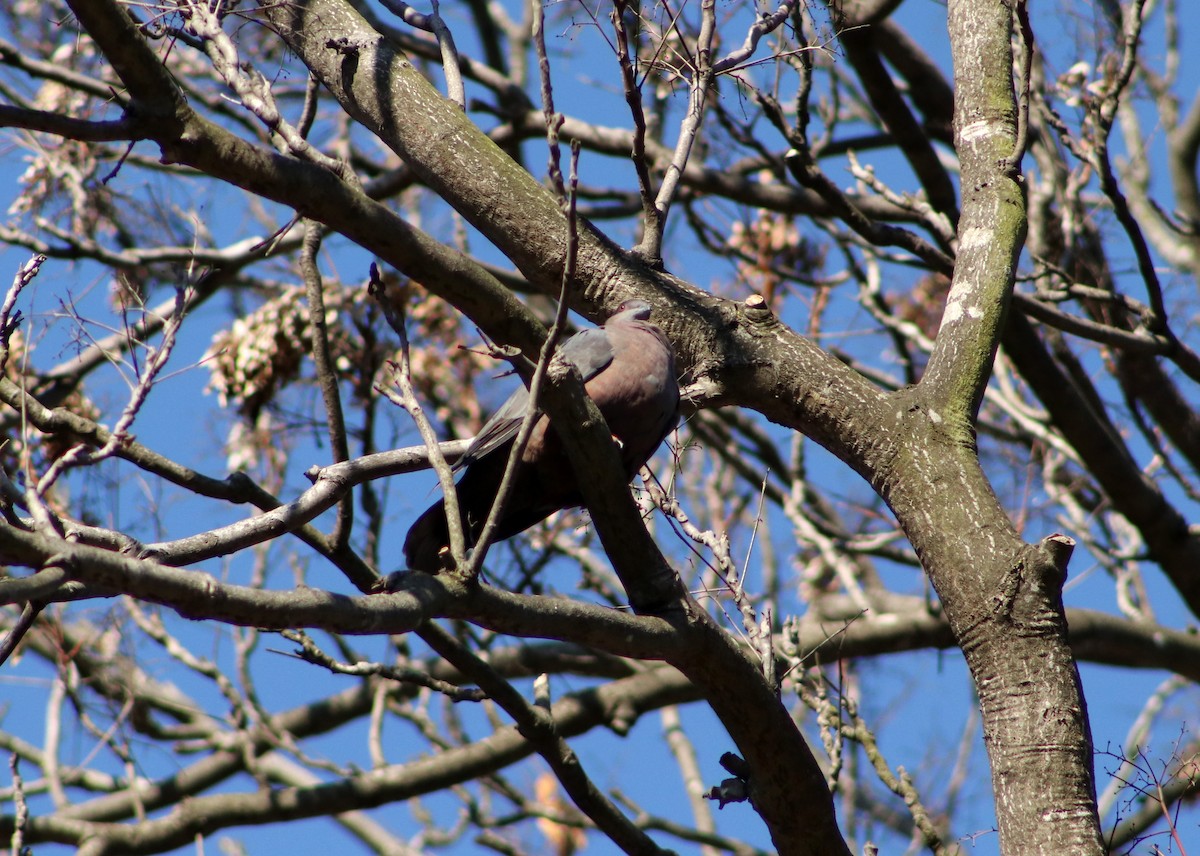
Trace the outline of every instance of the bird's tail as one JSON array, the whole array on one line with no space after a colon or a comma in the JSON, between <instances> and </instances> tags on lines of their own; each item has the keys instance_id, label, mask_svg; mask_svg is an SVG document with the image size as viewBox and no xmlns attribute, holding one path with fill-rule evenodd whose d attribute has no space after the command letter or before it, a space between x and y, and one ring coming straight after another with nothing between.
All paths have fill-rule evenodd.
<instances>
[{"instance_id":1,"label":"bird's tail","mask_svg":"<svg viewBox=\"0 0 1200 856\"><path fill-rule=\"evenodd\" d=\"M503 473L504 459L492 463L489 458L472 463L459 481L456 492L466 549L474 548L493 502ZM449 546L449 529L443 500L439 499L420 515L407 533L404 545L405 564L408 568L436 574L444 566L439 554Z\"/></svg>"},{"instance_id":2,"label":"bird's tail","mask_svg":"<svg viewBox=\"0 0 1200 856\"><path fill-rule=\"evenodd\" d=\"M407 533L404 545L405 564L408 568L432 573L436 573L441 567L439 552L448 545L449 537L447 520L443 501L439 499L419 516Z\"/></svg>"}]
</instances>

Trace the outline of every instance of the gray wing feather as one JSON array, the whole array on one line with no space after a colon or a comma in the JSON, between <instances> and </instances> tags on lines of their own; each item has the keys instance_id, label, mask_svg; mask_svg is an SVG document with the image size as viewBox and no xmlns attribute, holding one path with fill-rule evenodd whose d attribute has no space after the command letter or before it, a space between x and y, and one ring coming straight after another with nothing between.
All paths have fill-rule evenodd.
<instances>
[{"instance_id":1,"label":"gray wing feather","mask_svg":"<svg viewBox=\"0 0 1200 856\"><path fill-rule=\"evenodd\" d=\"M529 398L528 390L523 386L514 392L496 412L490 417L472 441L463 457L454 465L457 470L501 447L515 437L528 410ZM597 375L613 361L613 350L604 328L593 328L575 334L562 345L561 352L564 359L576 366L585 382Z\"/></svg>"},{"instance_id":2,"label":"gray wing feather","mask_svg":"<svg viewBox=\"0 0 1200 856\"><path fill-rule=\"evenodd\" d=\"M597 375L613 361L614 352L605 328L592 328L576 334L566 341L562 347L561 352L564 359L576 366L585 382Z\"/></svg>"}]
</instances>

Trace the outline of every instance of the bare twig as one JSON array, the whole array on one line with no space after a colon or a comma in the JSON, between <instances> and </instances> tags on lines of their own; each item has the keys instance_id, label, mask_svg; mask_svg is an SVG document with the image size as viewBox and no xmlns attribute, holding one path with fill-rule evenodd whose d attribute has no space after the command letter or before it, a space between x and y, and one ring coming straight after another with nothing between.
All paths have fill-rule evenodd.
<instances>
[{"instance_id":1,"label":"bare twig","mask_svg":"<svg viewBox=\"0 0 1200 856\"><path fill-rule=\"evenodd\" d=\"M438 0L430 0L432 12L427 15L420 13L402 0L381 0L384 6L395 15L411 26L434 34L441 54L442 68L446 83L448 98L465 110L466 105L465 90L461 73L458 52L451 33L440 13Z\"/></svg>"},{"instance_id":2,"label":"bare twig","mask_svg":"<svg viewBox=\"0 0 1200 856\"><path fill-rule=\"evenodd\" d=\"M505 472L472 558L469 574L473 576L480 568L491 540L500 522L505 502L511 494L517 467L530 438L539 415L537 404L546 373L566 325L567 315L567 292L574 276L578 247L578 227L576 218L575 197L578 175L579 145L572 144L569 182L565 188L560 188L561 202L567 221L567 243L559 299L555 318L549 330L530 383L527 410L514 442ZM557 160L557 147L551 149L552 162Z\"/></svg>"},{"instance_id":3,"label":"bare twig","mask_svg":"<svg viewBox=\"0 0 1200 856\"><path fill-rule=\"evenodd\" d=\"M551 712L529 703L489 665L436 625L428 624L417 632L440 655L479 685L516 723L519 729L551 767L576 805L615 843L627 852L651 854L663 852L648 836L625 816L595 785L588 776L575 752L556 732Z\"/></svg>"},{"instance_id":4,"label":"bare twig","mask_svg":"<svg viewBox=\"0 0 1200 856\"><path fill-rule=\"evenodd\" d=\"M1101 817L1109 815L1135 767L1139 755L1147 744L1150 731L1170 697L1190 685L1189 681L1177 675L1173 675L1160 683L1146 700L1127 732L1118 758L1120 762L1117 770L1109 772L1110 780L1097 800Z\"/></svg>"},{"instance_id":5,"label":"bare twig","mask_svg":"<svg viewBox=\"0 0 1200 856\"><path fill-rule=\"evenodd\" d=\"M339 463L349 460L349 447L337 375L331 358L323 284L316 257L320 247L324 231L323 227L311 220L306 220L303 244L300 256L300 268L305 282L312 344L312 355L324 406L327 426L334 462ZM338 503L338 512L331 539L336 549L348 545L353 525L354 501L351 493Z\"/></svg>"},{"instance_id":6,"label":"bare twig","mask_svg":"<svg viewBox=\"0 0 1200 856\"><path fill-rule=\"evenodd\" d=\"M435 691L454 701L481 701L489 696L482 690L466 688L438 679L424 671L412 667L390 666L385 664L363 661L351 663L338 661L320 649L308 634L301 631L283 630L280 635L302 647L293 655L303 660L323 667L336 674L363 676L379 676L399 683L410 684Z\"/></svg>"},{"instance_id":7,"label":"bare twig","mask_svg":"<svg viewBox=\"0 0 1200 856\"><path fill-rule=\"evenodd\" d=\"M1003 169L1006 174L1015 177L1019 174L1021 161L1026 150L1028 138L1030 92L1035 41L1028 11L1028 0L1017 0L1014 11L1018 24L1022 49L1020 60L1020 72L1017 83L1017 121L1016 136L1012 153L1005 158Z\"/></svg>"},{"instance_id":8,"label":"bare twig","mask_svg":"<svg viewBox=\"0 0 1200 856\"><path fill-rule=\"evenodd\" d=\"M44 254L37 254L18 269L0 307L0 372L7 364L11 337L22 321L21 313L14 309L21 292L38 273L47 258Z\"/></svg>"},{"instance_id":9,"label":"bare twig","mask_svg":"<svg viewBox=\"0 0 1200 856\"><path fill-rule=\"evenodd\" d=\"M23 782L19 770L19 756L14 752L10 757L9 762L10 772L13 785L12 791L15 808L14 827L10 842L10 852L16 856L24 853L24 833L29 817L28 806L25 799Z\"/></svg>"},{"instance_id":10,"label":"bare twig","mask_svg":"<svg viewBox=\"0 0 1200 856\"><path fill-rule=\"evenodd\" d=\"M880 781L890 790L903 799L927 847L936 854L948 856L958 850L956 845L947 845L924 804L910 775L902 766L893 771L882 754L874 733L859 714L857 701L848 692L839 692L830 684L836 698L832 698L821 688L829 684L820 670L813 669L813 685L806 689L801 685L801 697L818 715L827 728L832 731L835 743L844 738L852 740L861 746ZM841 751L834 751L830 757L841 756Z\"/></svg>"},{"instance_id":11,"label":"bare twig","mask_svg":"<svg viewBox=\"0 0 1200 856\"><path fill-rule=\"evenodd\" d=\"M760 13L748 30L746 38L741 46L712 64L713 72L719 74L733 70L743 65L754 53L762 37L775 31L795 12L799 5L798 0L786 0L770 13Z\"/></svg>"},{"instance_id":12,"label":"bare twig","mask_svg":"<svg viewBox=\"0 0 1200 856\"><path fill-rule=\"evenodd\" d=\"M632 121L632 145L630 153L642 202L643 223L642 227L647 233L660 227L656 224L659 214L655 203L647 145L647 121L642 102L641 85L635 65L637 54L637 45L632 40L625 18L626 13L637 8L625 0L615 0L610 18L614 31L616 55L626 102L629 108Z\"/></svg>"},{"instance_id":13,"label":"bare twig","mask_svg":"<svg viewBox=\"0 0 1200 856\"><path fill-rule=\"evenodd\" d=\"M708 834L716 834L716 825L709 804L703 797L704 789L700 767L693 742L683 727L677 706L663 707L660 713L663 735L679 769L688 797L689 804L697 831ZM717 856L717 850L705 845L701 851L702 856Z\"/></svg>"},{"instance_id":14,"label":"bare twig","mask_svg":"<svg viewBox=\"0 0 1200 856\"><path fill-rule=\"evenodd\" d=\"M0 666L8 660L26 634L32 627L43 607L31 601L26 601L23 606L19 617L13 624L8 633L0 643Z\"/></svg>"},{"instance_id":15,"label":"bare twig","mask_svg":"<svg viewBox=\"0 0 1200 856\"><path fill-rule=\"evenodd\" d=\"M871 219L820 170L813 158L807 142L789 127L778 102L764 93L756 92L755 96L769 119L789 138L792 147L785 157L785 163L796 180L818 193L830 206L836 215L866 240L878 246L898 246L914 254L936 271L948 275L953 273L953 259L943 251L909 230Z\"/></svg>"},{"instance_id":16,"label":"bare twig","mask_svg":"<svg viewBox=\"0 0 1200 856\"><path fill-rule=\"evenodd\" d=\"M448 527L449 546L453 567L465 568L466 539L463 531L453 473L441 450L435 433L423 411L412 385L409 345L402 304L390 295L377 266L372 262L368 290L381 308L387 321L400 340L400 361L396 366L393 376L400 393L396 403L405 408L416 425L429 454L429 461L436 473L442 490ZM384 393L390 395L390 390L382 389Z\"/></svg>"},{"instance_id":17,"label":"bare twig","mask_svg":"<svg viewBox=\"0 0 1200 856\"><path fill-rule=\"evenodd\" d=\"M565 117L555 111L550 63L545 44L544 21L544 8L539 0L532 3L532 40L537 54L543 115L549 156L548 167L551 180L561 198L564 194L564 183L561 168L561 157L559 143L559 136Z\"/></svg>"},{"instance_id":18,"label":"bare twig","mask_svg":"<svg viewBox=\"0 0 1200 856\"><path fill-rule=\"evenodd\" d=\"M678 191L679 183L700 133L709 91L716 72L713 66L712 52L716 33L716 0L701 0L701 24L696 43L689 87L688 107L681 122L677 143L653 203L655 216L647 219L646 228L635 252L652 264L662 264L662 242L670 208Z\"/></svg>"},{"instance_id":19,"label":"bare twig","mask_svg":"<svg viewBox=\"0 0 1200 856\"><path fill-rule=\"evenodd\" d=\"M848 150L847 157L850 171L854 176L897 207L898 209L911 211L919 217L921 222L946 246L950 246L956 237L954 226L946 214L937 210L919 195L897 193L878 177L873 167L861 165L854 150Z\"/></svg>"},{"instance_id":20,"label":"bare twig","mask_svg":"<svg viewBox=\"0 0 1200 856\"><path fill-rule=\"evenodd\" d=\"M269 131L278 136L285 150L298 157L321 166L353 185L357 186L358 180L352 169L344 162L326 155L307 142L302 132L284 118L278 107L267 79L240 61L236 45L223 29L218 8L208 3L191 0L181 8L189 29L201 40L205 51L223 80L239 97L244 107L259 119Z\"/></svg>"},{"instance_id":21,"label":"bare twig","mask_svg":"<svg viewBox=\"0 0 1200 856\"><path fill-rule=\"evenodd\" d=\"M119 447L130 438L129 431L156 380L158 375L165 366L172 351L188 304L190 289L180 288L177 292L172 314L164 325L159 346L151 350L139 377L131 393L129 400L103 446L93 450L82 444L73 446L70 450L54 462L31 491L36 497L30 504L40 504L40 499L66 470L76 467L90 465L114 455Z\"/></svg>"}]
</instances>

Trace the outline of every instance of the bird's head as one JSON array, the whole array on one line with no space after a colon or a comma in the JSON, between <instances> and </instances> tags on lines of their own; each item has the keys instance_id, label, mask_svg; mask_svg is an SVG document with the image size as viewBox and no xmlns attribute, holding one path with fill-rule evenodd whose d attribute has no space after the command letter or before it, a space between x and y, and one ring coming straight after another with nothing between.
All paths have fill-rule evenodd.
<instances>
[{"instance_id":1,"label":"bird's head","mask_svg":"<svg viewBox=\"0 0 1200 856\"><path fill-rule=\"evenodd\" d=\"M646 300L639 298L632 298L622 302L610 320L613 320L619 317L624 321L636 320L643 321L648 320L652 311L652 307Z\"/></svg>"}]
</instances>

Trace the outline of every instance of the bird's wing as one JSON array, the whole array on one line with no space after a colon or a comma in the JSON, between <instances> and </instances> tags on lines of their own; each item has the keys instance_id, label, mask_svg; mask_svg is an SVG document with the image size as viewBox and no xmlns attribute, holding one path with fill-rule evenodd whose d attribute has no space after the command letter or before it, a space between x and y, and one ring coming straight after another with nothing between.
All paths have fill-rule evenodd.
<instances>
[{"instance_id":1,"label":"bird's wing","mask_svg":"<svg viewBox=\"0 0 1200 856\"><path fill-rule=\"evenodd\" d=\"M455 465L455 471L462 468L494 451L513 439L527 410L529 397L528 390L523 386L518 388L486 422L478 433L472 440L463 456Z\"/></svg>"},{"instance_id":2,"label":"bird's wing","mask_svg":"<svg viewBox=\"0 0 1200 856\"><path fill-rule=\"evenodd\" d=\"M587 385L588 392L603 414L610 429L620 441L622 457L631 478L642 467L677 423L679 394L672 346L661 329L647 320L651 308L644 301L634 300L622 304L622 310L612 317L606 326L608 341L615 355L608 370L597 374Z\"/></svg>"},{"instance_id":3,"label":"bird's wing","mask_svg":"<svg viewBox=\"0 0 1200 856\"><path fill-rule=\"evenodd\" d=\"M515 437L528 410L529 402L529 391L523 386L514 392L496 412L490 417L470 444L466 452L454 468L460 469L503 446ZM613 350L604 328L595 328L579 332L571 337L562 345L561 354L564 359L576 366L585 382L593 378L611 364L613 357Z\"/></svg>"},{"instance_id":4,"label":"bird's wing","mask_svg":"<svg viewBox=\"0 0 1200 856\"><path fill-rule=\"evenodd\" d=\"M609 366L613 360L614 352L606 328L594 328L579 332L566 341L562 346L561 355L568 362L576 366L585 382L591 379Z\"/></svg>"}]
</instances>

